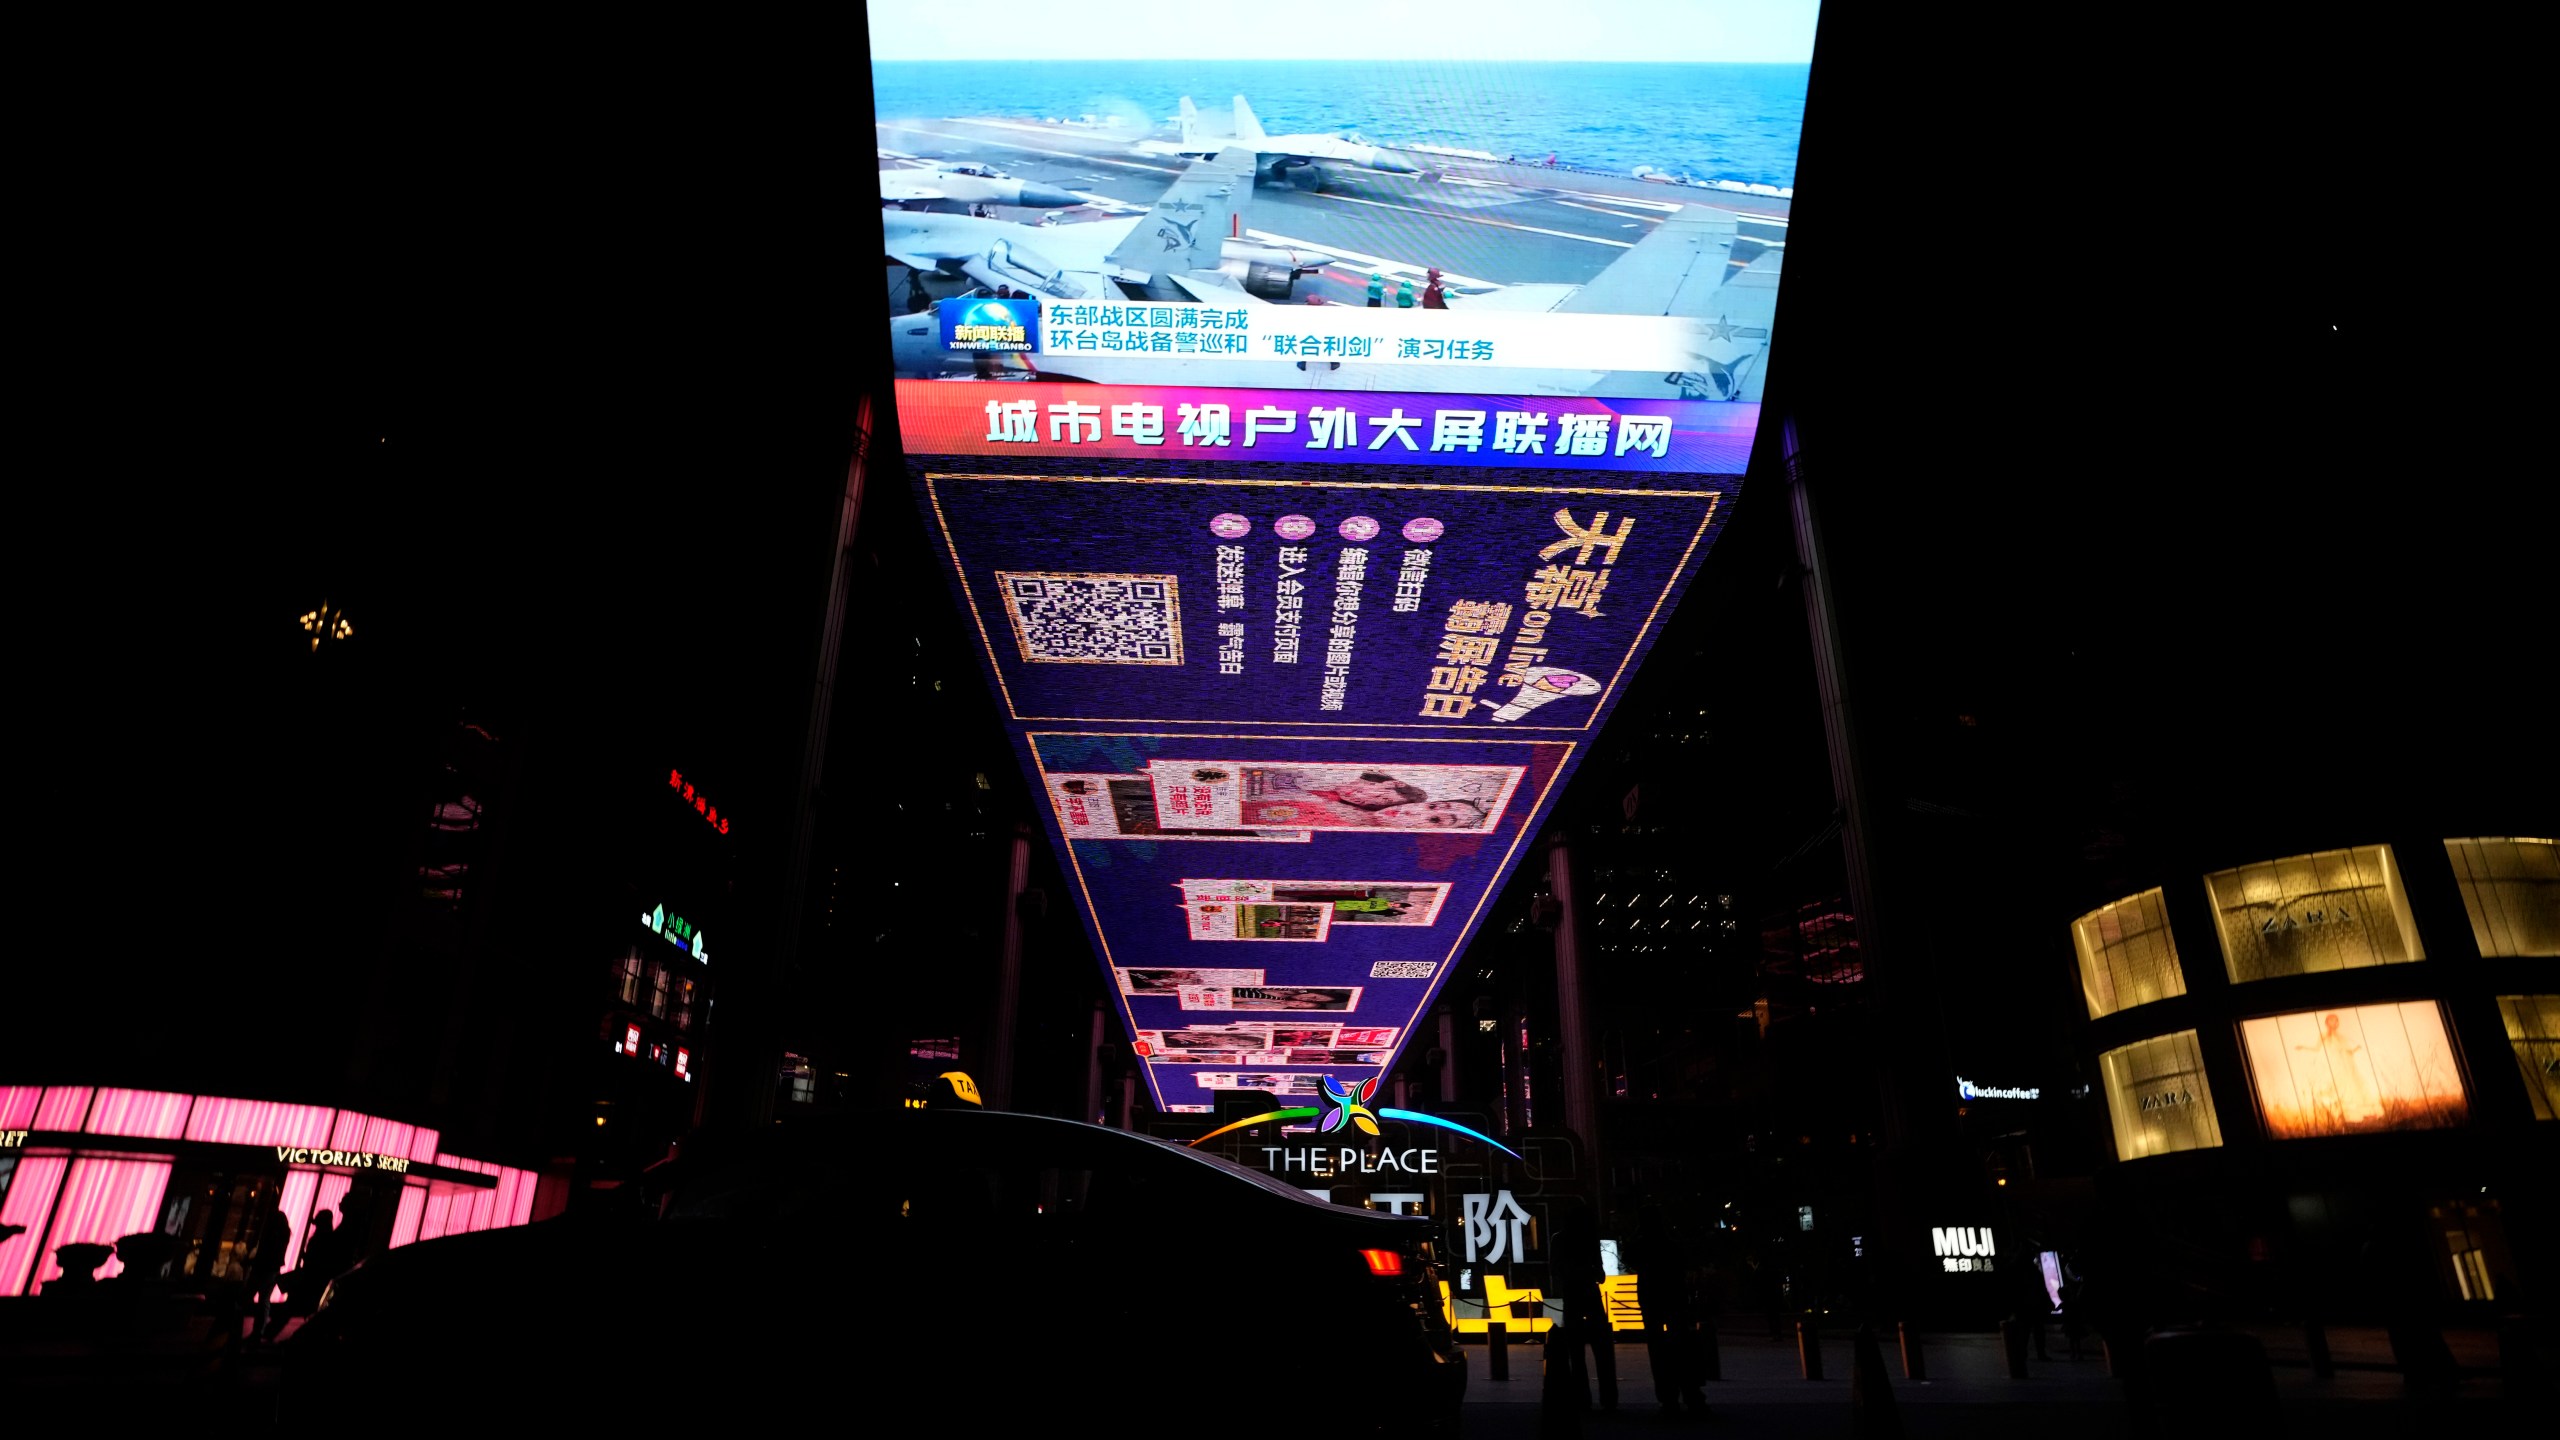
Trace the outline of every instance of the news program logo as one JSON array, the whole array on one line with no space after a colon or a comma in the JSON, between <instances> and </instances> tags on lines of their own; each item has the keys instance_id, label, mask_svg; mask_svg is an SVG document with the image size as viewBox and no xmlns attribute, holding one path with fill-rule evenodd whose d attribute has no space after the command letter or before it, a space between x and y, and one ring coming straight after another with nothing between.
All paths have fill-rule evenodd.
<instances>
[{"instance_id":1,"label":"news program logo","mask_svg":"<svg viewBox=\"0 0 2560 1440\"><path fill-rule=\"evenodd\" d=\"M947 349L971 351L1035 352L1039 347L1040 310L1036 299L964 298L941 300L937 307L943 346Z\"/></svg>"}]
</instances>

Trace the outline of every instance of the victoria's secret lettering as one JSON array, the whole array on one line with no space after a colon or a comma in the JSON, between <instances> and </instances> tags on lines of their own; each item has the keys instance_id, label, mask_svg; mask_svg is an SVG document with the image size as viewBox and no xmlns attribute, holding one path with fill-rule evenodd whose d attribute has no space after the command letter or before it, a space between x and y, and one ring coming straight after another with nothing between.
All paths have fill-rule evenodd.
<instances>
[{"instance_id":1,"label":"victoria's secret lettering","mask_svg":"<svg viewBox=\"0 0 2560 1440\"><path fill-rule=\"evenodd\" d=\"M274 1147L278 1161L291 1164L384 1170L393 1173L406 1173L411 1165L410 1159L376 1153L298 1147L279 1145Z\"/></svg>"}]
</instances>

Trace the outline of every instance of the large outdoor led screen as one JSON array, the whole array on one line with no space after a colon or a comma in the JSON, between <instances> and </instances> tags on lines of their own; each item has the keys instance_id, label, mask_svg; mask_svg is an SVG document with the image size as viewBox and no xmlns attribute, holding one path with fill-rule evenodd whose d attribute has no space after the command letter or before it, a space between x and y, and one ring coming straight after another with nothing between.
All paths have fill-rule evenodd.
<instances>
[{"instance_id":1,"label":"large outdoor led screen","mask_svg":"<svg viewBox=\"0 0 2560 1440\"><path fill-rule=\"evenodd\" d=\"M1354 30L1211 0L1070 3L1045 6L1038 25L1004 26L962 7L876 6L871 11L883 252L903 425L911 452L1007 453L1073 446L1083 455L1134 456L1216 448L1240 459L1383 447L1449 464L1661 462L1661 468L1740 471L1768 372L1816 16L1812 0L1592 0L1564 11L1523 0L1409 4ZM1051 405L1070 396L1102 404L1100 425L1050 427ZM1111 409L1134 400L1160 407L1161 423ZM1534 397L1535 403L1454 404L1444 397ZM1035 401L1031 411L989 411L992 399ZM1268 390L1250 406L1210 390ZM1375 428L1400 415L1420 428Z\"/></svg>"},{"instance_id":2,"label":"large outdoor led screen","mask_svg":"<svg viewBox=\"0 0 2560 1440\"><path fill-rule=\"evenodd\" d=\"M2440 1011L2432 1001L2336 1008L2243 1021L2242 1034L2262 1117L2271 1137L2281 1139L2453 1126L2463 1122L2468 1106Z\"/></svg>"},{"instance_id":3,"label":"large outdoor led screen","mask_svg":"<svg viewBox=\"0 0 2560 1440\"><path fill-rule=\"evenodd\" d=\"M883 259L900 425L915 491L1160 1106L1207 1112L1227 1090L1315 1094L1326 1073L1353 1084L1392 1064L1731 512L1759 425L1815 19L1812 3L1578 5L1409 5L1359 38L1330 25L1274 25L1264 7L1142 3L1050 6L1036 31L926 6L872 10Z\"/></svg>"}]
</instances>

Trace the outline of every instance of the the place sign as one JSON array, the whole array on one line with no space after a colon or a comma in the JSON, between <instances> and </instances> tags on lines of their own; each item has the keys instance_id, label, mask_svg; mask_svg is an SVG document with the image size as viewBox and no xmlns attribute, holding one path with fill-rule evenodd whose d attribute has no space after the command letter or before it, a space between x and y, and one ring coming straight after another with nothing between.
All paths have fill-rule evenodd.
<instances>
[{"instance_id":1,"label":"the place sign","mask_svg":"<svg viewBox=\"0 0 2560 1440\"><path fill-rule=\"evenodd\" d=\"M1958 1085L1960 1098L1970 1101L1990 1099L2011 1100L2034 1100L2040 1097L2040 1087L2007 1087L1985 1086L1959 1076Z\"/></svg>"},{"instance_id":2,"label":"the place sign","mask_svg":"<svg viewBox=\"0 0 2560 1440\"><path fill-rule=\"evenodd\" d=\"M1260 1147L1268 1169L1275 1174L1297 1171L1320 1177L1390 1173L1430 1175L1439 1173L1439 1150L1419 1147L1401 1150L1388 1146L1372 1152L1358 1147L1315 1146L1302 1148Z\"/></svg>"},{"instance_id":3,"label":"the place sign","mask_svg":"<svg viewBox=\"0 0 2560 1440\"><path fill-rule=\"evenodd\" d=\"M0 1130L0 1150L13 1150L23 1148L30 1133L27 1129Z\"/></svg>"}]
</instances>

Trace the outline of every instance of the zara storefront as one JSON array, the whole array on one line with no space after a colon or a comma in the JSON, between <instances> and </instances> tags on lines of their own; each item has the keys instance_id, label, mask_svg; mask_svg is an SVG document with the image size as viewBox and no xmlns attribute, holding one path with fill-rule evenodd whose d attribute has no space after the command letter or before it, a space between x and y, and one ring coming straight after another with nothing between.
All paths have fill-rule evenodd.
<instances>
[{"instance_id":1,"label":"zara storefront","mask_svg":"<svg viewBox=\"0 0 2560 1440\"><path fill-rule=\"evenodd\" d=\"M2113 900L2072 922L2093 1079L2103 1093L2116 1163L2104 1178L2126 1260L2161 1278L2186 1310L2238 1307L2348 1317L2418 1301L2482 1312L2514 1306L2531 1282L2551 1283L2554 1152L2560 1124L2560 850L2549 837L2396 838L2226 866Z\"/></svg>"}]
</instances>

